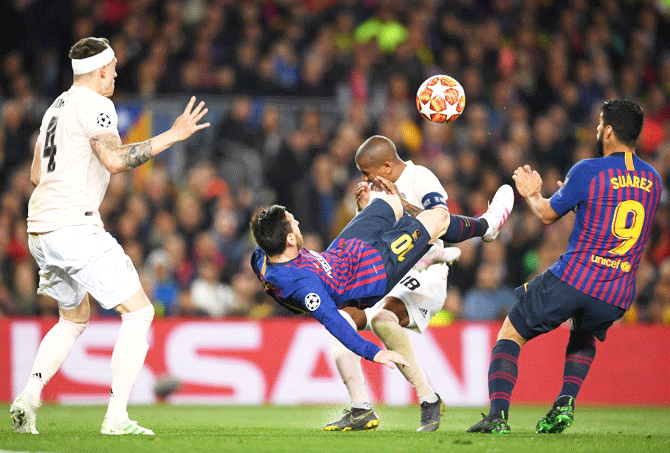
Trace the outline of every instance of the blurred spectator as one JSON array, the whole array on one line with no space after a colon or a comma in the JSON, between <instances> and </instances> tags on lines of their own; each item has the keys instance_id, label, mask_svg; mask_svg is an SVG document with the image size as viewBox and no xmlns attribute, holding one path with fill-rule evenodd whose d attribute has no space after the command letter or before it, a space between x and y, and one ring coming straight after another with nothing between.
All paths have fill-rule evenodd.
<instances>
[{"instance_id":1,"label":"blurred spectator","mask_svg":"<svg viewBox=\"0 0 670 453\"><path fill-rule=\"evenodd\" d=\"M501 285L503 281L502 275L503 265L485 262L477 269L475 286L464 295L462 304L461 317L468 320L504 320L509 310L516 304L517 299L511 288Z\"/></svg>"},{"instance_id":2,"label":"blurred spectator","mask_svg":"<svg viewBox=\"0 0 670 453\"><path fill-rule=\"evenodd\" d=\"M219 273L216 265L212 260L207 260L200 264L199 269L199 276L191 285L191 295L195 308L201 311L212 317L222 317L233 313L238 308L234 293L231 287L220 282L219 279Z\"/></svg>"}]
</instances>

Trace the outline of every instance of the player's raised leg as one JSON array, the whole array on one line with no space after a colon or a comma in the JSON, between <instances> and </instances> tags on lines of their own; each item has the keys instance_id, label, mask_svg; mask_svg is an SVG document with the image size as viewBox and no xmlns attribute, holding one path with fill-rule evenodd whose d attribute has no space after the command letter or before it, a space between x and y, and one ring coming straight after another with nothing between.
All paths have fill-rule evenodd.
<instances>
[{"instance_id":1,"label":"player's raised leg","mask_svg":"<svg viewBox=\"0 0 670 453\"><path fill-rule=\"evenodd\" d=\"M420 425L417 431L434 431L438 429L441 416L445 409L444 404L438 395L432 389L416 356L405 328L409 323L409 317L407 309L404 303L395 297L387 297L384 301L384 307L377 311L371 320L371 326L373 331L382 341L389 350L395 351L402 355L409 364L404 367L398 367L409 383L414 387L421 406L421 418Z\"/></svg>"},{"instance_id":2,"label":"player's raised leg","mask_svg":"<svg viewBox=\"0 0 670 453\"><path fill-rule=\"evenodd\" d=\"M513 207L514 201L514 192L511 186L507 185L502 185L497 191L489 205L488 210L479 218L474 218L456 215L450 215L450 222L445 234L440 237L447 242L452 243L458 243L473 237L481 237L486 242L490 242L497 238L502 227L509 215Z\"/></svg>"},{"instance_id":3,"label":"player's raised leg","mask_svg":"<svg viewBox=\"0 0 670 453\"><path fill-rule=\"evenodd\" d=\"M360 362L362 358L348 349L331 334L332 353L336 366L349 395L351 400L351 408L345 411L344 415L340 418L325 425L323 429L327 431L339 431L376 429L379 424L379 418L372 408L365 384ZM364 311L347 306L344 311L340 309L340 313L354 329L359 330L364 329L366 322ZM352 309L358 314L356 322L349 313Z\"/></svg>"},{"instance_id":4,"label":"player's raised leg","mask_svg":"<svg viewBox=\"0 0 670 453\"><path fill-rule=\"evenodd\" d=\"M26 386L22 393L14 400L10 408L10 413L14 431L20 433L27 433L38 434L36 427L36 411L41 404L41 392L44 387L58 370L69 354L76 340L86 327L90 316L90 307L87 293L77 307L69 310L59 309L60 314L59 321L50 329L41 342Z\"/></svg>"},{"instance_id":5,"label":"player's raised leg","mask_svg":"<svg viewBox=\"0 0 670 453\"><path fill-rule=\"evenodd\" d=\"M431 236L431 243L439 238L451 243L457 243L475 237L481 237L485 241L489 242L498 237L501 228L511 212L514 202L514 192L510 185L503 185L497 191L492 200L486 213L478 219L450 214L445 207L440 206L420 212L417 216Z\"/></svg>"},{"instance_id":6,"label":"player's raised leg","mask_svg":"<svg viewBox=\"0 0 670 453\"><path fill-rule=\"evenodd\" d=\"M109 405L101 429L102 434L120 435L125 434L135 434L154 435L153 431L139 425L128 417L127 408L128 399L144 362L148 349L147 336L154 314L154 309L143 290L139 289L132 297L125 302L115 307L115 310L121 314L122 322L117 341L114 348L111 360L112 381Z\"/></svg>"}]
</instances>

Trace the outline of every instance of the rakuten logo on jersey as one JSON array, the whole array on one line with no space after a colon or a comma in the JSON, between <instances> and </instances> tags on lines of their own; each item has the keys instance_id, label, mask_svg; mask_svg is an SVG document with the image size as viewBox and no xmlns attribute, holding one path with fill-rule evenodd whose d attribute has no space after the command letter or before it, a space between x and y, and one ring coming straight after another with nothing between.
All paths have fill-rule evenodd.
<instances>
[{"instance_id":1,"label":"rakuten logo on jersey","mask_svg":"<svg viewBox=\"0 0 670 453\"><path fill-rule=\"evenodd\" d=\"M332 268L326 260L318 253L314 251L310 250L308 251L315 257L322 267L328 276L332 278Z\"/></svg>"}]
</instances>

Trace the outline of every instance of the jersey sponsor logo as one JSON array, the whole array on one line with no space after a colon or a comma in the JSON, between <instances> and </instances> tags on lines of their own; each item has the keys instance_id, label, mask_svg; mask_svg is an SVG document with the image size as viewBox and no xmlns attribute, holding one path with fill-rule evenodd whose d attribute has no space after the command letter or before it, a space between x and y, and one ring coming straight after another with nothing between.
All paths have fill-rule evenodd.
<instances>
[{"instance_id":1,"label":"jersey sponsor logo","mask_svg":"<svg viewBox=\"0 0 670 453\"><path fill-rule=\"evenodd\" d=\"M622 261L621 259L614 259L606 258L592 254L591 257L591 262L602 266L609 267L613 269L620 269L624 272L629 272L632 267L630 263L626 261Z\"/></svg>"},{"instance_id":2,"label":"jersey sponsor logo","mask_svg":"<svg viewBox=\"0 0 670 453\"><path fill-rule=\"evenodd\" d=\"M617 189L629 187L637 188L645 191L650 193L653 185L653 181L646 178L641 178L637 176L631 176L629 172L625 176L623 175L611 178L610 183L613 189Z\"/></svg>"},{"instance_id":3,"label":"jersey sponsor logo","mask_svg":"<svg viewBox=\"0 0 670 453\"><path fill-rule=\"evenodd\" d=\"M100 113L98 116L96 121L99 126L104 127L106 128L111 126L111 118L105 113Z\"/></svg>"},{"instance_id":4,"label":"jersey sponsor logo","mask_svg":"<svg viewBox=\"0 0 670 453\"><path fill-rule=\"evenodd\" d=\"M332 268L328 262L318 253L311 250L308 251L314 256L328 276L333 279L332 272Z\"/></svg>"},{"instance_id":5,"label":"jersey sponsor logo","mask_svg":"<svg viewBox=\"0 0 670 453\"><path fill-rule=\"evenodd\" d=\"M305 298L305 304L308 310L313 311L315 311L320 305L321 300L318 294L314 293L309 293Z\"/></svg>"}]
</instances>

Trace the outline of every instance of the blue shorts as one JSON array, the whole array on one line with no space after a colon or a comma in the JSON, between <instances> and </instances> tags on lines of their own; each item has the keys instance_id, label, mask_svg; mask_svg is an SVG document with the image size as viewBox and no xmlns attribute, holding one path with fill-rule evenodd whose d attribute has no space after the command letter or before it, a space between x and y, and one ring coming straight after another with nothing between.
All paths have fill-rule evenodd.
<instances>
[{"instance_id":1,"label":"blue shorts","mask_svg":"<svg viewBox=\"0 0 670 453\"><path fill-rule=\"evenodd\" d=\"M573 318L573 330L586 331L592 334L601 341L605 340L607 330L617 320L623 316L625 310L592 297L576 289L555 276L551 271L547 270L530 282L515 289L519 302L513 307L508 316L513 326L522 337L529 340L539 335L553 330L569 319Z\"/></svg>"},{"instance_id":2,"label":"blue shorts","mask_svg":"<svg viewBox=\"0 0 670 453\"><path fill-rule=\"evenodd\" d=\"M421 222L411 215L404 215L396 222L394 211L386 201L379 199L375 199L358 214L343 230L332 243L336 243L339 239L360 239L380 252L386 269L387 278L386 293L390 291L424 255L430 247L430 235Z\"/></svg>"}]
</instances>

